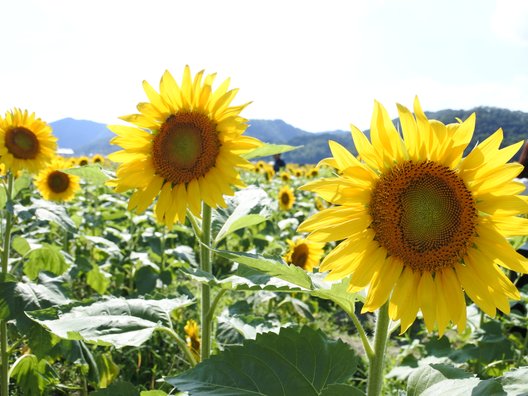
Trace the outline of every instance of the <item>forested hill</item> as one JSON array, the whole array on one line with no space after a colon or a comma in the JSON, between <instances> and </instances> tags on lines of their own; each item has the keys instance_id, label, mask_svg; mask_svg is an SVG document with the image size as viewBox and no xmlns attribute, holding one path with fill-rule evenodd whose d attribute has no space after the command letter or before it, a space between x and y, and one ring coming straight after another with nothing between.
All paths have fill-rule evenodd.
<instances>
[{"instance_id":1,"label":"forested hill","mask_svg":"<svg viewBox=\"0 0 528 396\"><path fill-rule=\"evenodd\" d=\"M350 132L342 130L311 133L295 127L281 120L260 120L254 119L249 121L249 126L246 132L247 135L256 137L268 143L285 144L303 147L291 152L285 153L284 157L286 161L302 164L310 163L314 164L331 155L328 146L328 140L336 140L355 154ZM528 139L528 113L490 107L479 107L469 110L443 110L435 112L425 112L430 119L436 119L446 124L456 122L457 118L464 120L472 113L476 111L476 129L470 147L481 141L502 126L504 133L504 145L511 144L521 140ZM97 153L106 154L118 150L118 147L109 145L109 141L114 135L108 130L104 124L68 118L50 123L59 141L59 147L73 149L76 155ZM397 126L399 120L393 120Z\"/></svg>"}]
</instances>

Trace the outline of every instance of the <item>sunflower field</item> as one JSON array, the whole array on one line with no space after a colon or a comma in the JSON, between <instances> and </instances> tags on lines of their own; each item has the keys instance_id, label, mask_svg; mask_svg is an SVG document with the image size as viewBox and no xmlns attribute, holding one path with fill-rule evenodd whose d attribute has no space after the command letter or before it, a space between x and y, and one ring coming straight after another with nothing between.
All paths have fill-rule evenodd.
<instances>
[{"instance_id":1,"label":"sunflower field","mask_svg":"<svg viewBox=\"0 0 528 396\"><path fill-rule=\"evenodd\" d=\"M138 104L138 113L121 117L126 124L111 125L116 151L108 156L67 158L56 155L57 144L50 126L28 111L13 109L0 118L1 209L0 338L0 396L17 395L147 396L184 395L354 396L359 395L528 395L528 261L525 256L528 237L528 201L517 157L524 142L501 148L503 131L492 131L483 142L471 142L477 114L449 125L427 119L417 98L412 111L398 104L401 130L396 129L382 104L375 103L370 137L352 126L357 158L336 142L329 142L333 156L311 165L289 164L274 170L271 156L298 148L267 144L244 134L248 122L241 114L247 104L231 105L237 93L226 80L213 89L216 74L192 73L186 66L181 83L165 71L158 90L143 82L148 102Z\"/></svg>"}]
</instances>

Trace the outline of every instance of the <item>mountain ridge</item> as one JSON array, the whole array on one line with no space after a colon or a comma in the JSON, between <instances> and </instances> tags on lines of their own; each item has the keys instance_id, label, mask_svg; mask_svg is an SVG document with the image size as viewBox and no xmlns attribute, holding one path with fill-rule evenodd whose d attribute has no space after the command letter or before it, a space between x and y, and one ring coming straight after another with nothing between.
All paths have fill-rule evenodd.
<instances>
[{"instance_id":1,"label":"mountain ridge","mask_svg":"<svg viewBox=\"0 0 528 396\"><path fill-rule=\"evenodd\" d=\"M284 144L303 147L283 155L284 159L288 162L303 163L315 163L331 155L328 145L328 140L333 140L343 145L353 153L357 154L353 144L350 132L345 130L340 130L316 132L308 132L287 123L280 119L267 120L261 119L250 119L245 134L259 139L267 143ZM456 122L457 118L465 121L473 112L477 114L475 132L470 147L483 140L499 128L503 128L504 134L503 146L511 144L528 138L528 113L484 106L480 106L469 110L446 109L434 112L426 111L428 119L436 119L446 124ZM109 142L114 135L105 124L87 120L77 120L70 117L49 123L58 139L59 147L73 149L75 155L106 154L119 150L119 146L112 146ZM399 119L392 120L399 128ZM370 134L366 129L365 134Z\"/></svg>"}]
</instances>

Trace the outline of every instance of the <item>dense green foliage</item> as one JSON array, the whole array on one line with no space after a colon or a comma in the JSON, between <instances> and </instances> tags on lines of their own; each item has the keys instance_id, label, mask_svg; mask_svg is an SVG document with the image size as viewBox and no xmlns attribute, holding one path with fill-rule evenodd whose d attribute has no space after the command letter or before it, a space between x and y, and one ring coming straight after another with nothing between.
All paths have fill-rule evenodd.
<instances>
[{"instance_id":1,"label":"dense green foliage","mask_svg":"<svg viewBox=\"0 0 528 396\"><path fill-rule=\"evenodd\" d=\"M288 248L287 240L297 236L296 226L317 209L313 195L297 188L309 180L307 176L291 176L289 183L296 198L292 210L278 210L277 193L284 182L277 176L269 180L263 173L248 172L243 176L249 187L227 198L228 208L213 212L213 273L199 270L199 243L189 222L169 230L155 223L151 209L141 216L126 212L128 195L117 195L103 184L107 174L94 167L71 170L84 178L83 190L73 202L59 205L41 200L26 174L15 182L15 207L7 198L3 183L0 187L0 208L4 212L14 209L17 220L14 225L10 273L0 278L0 319L8 319L12 392L17 395L163 396L184 389L191 395L279 394L298 396L297 389L309 389L304 394L329 396L364 395L367 361L351 316L361 310L363 295L347 293L347 281L325 282L323 273L308 273L298 267L285 264L283 257ZM509 274L521 287L521 301L512 303L512 315L484 316L473 303L468 306L468 327L461 335L450 329L442 339L426 331L421 318L403 335L391 334L386 364L386 395L432 395L444 392L484 395L520 395L528 393L528 314L528 287L516 273ZM215 297L213 356L193 368L179 341L186 339L185 326L189 319L198 320L199 285L209 284ZM368 334L372 333L374 314L358 316ZM322 168L317 177L328 176L330 171Z\"/></svg>"}]
</instances>

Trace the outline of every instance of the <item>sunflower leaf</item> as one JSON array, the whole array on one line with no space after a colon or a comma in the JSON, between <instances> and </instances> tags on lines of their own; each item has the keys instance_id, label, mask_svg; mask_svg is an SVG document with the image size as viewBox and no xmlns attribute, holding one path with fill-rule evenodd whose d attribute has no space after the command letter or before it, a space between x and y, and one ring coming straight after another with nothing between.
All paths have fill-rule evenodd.
<instances>
[{"instance_id":1,"label":"sunflower leaf","mask_svg":"<svg viewBox=\"0 0 528 396\"><path fill-rule=\"evenodd\" d=\"M263 145L241 156L247 160L261 157L265 157L273 155L287 152L295 150L300 148L304 146L279 145L275 144L264 143Z\"/></svg>"},{"instance_id":2,"label":"sunflower leaf","mask_svg":"<svg viewBox=\"0 0 528 396\"><path fill-rule=\"evenodd\" d=\"M98 185L102 185L108 180L113 177L107 172L98 165L88 165L86 166L78 167L62 170L62 172L78 176L88 183Z\"/></svg>"},{"instance_id":3,"label":"sunflower leaf","mask_svg":"<svg viewBox=\"0 0 528 396\"><path fill-rule=\"evenodd\" d=\"M315 395L327 394L323 390L335 384L342 384L355 373L358 359L356 353L342 341L329 340L322 332L304 326L299 332L289 328L282 328L279 334L271 332L257 335L255 340L246 340L242 346L231 347L199 364L192 369L176 377L169 377L165 380L180 391L191 391L195 396L216 395Z\"/></svg>"},{"instance_id":4,"label":"sunflower leaf","mask_svg":"<svg viewBox=\"0 0 528 396\"><path fill-rule=\"evenodd\" d=\"M243 264L247 266L271 276L276 277L306 289L312 289L312 283L309 277L305 271L298 267L284 263L280 258L269 258L258 254L234 252L221 250L213 250L215 254L240 264Z\"/></svg>"},{"instance_id":5,"label":"sunflower leaf","mask_svg":"<svg viewBox=\"0 0 528 396\"><path fill-rule=\"evenodd\" d=\"M262 189L249 185L246 189L236 192L234 197L229 197L226 199L228 206L224 209L220 208L216 211L213 224L213 228L220 228L215 238L214 243L216 245L228 235L240 229L261 223L267 220L272 212L272 201L268 194Z\"/></svg>"},{"instance_id":6,"label":"sunflower leaf","mask_svg":"<svg viewBox=\"0 0 528 396\"><path fill-rule=\"evenodd\" d=\"M154 331L162 327L171 327L170 314L174 309L183 307L194 303L184 295L173 299L151 300L136 299L110 298L94 302L78 303L36 311L26 312L29 317L60 338L74 340L81 340L99 345L112 345L117 348L128 346L139 346L149 339Z\"/></svg>"}]
</instances>

